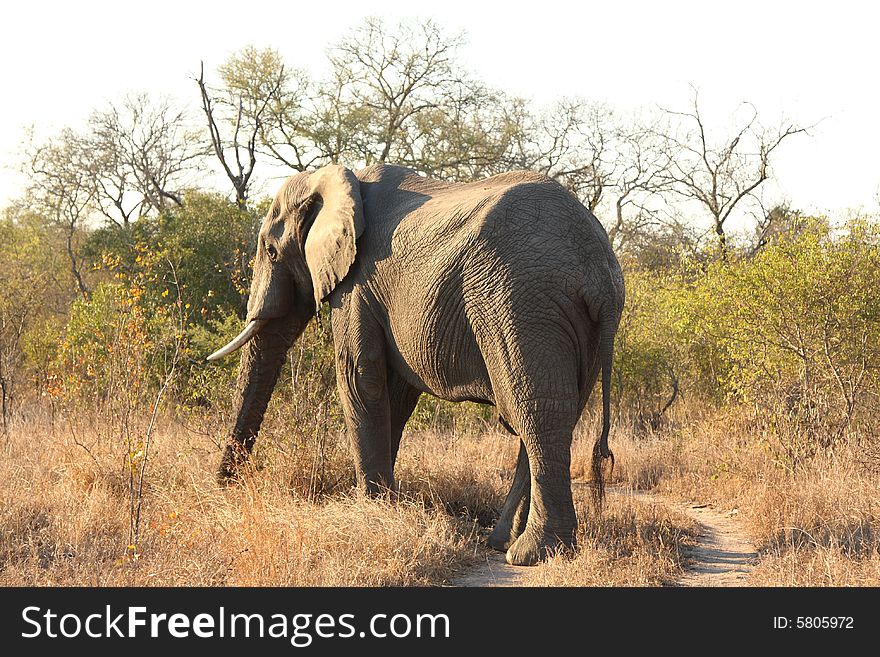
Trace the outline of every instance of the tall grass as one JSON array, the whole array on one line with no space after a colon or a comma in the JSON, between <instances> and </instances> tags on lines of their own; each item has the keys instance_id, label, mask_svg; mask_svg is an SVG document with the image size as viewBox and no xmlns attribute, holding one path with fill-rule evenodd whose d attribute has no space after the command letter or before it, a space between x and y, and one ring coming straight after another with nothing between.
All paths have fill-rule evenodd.
<instances>
[{"instance_id":1,"label":"tall grass","mask_svg":"<svg viewBox=\"0 0 880 657\"><path fill-rule=\"evenodd\" d=\"M880 584L880 475L866 461L865 443L856 434L845 444L817 452L811 459L799 461L796 468L777 446L773 435L761 430L762 423L751 410L743 408L701 408L694 405L679 410L677 419L659 433L617 435L612 443L618 453L618 481L639 488L651 487L667 497L715 505L722 510L736 510L743 528L759 549L760 561L749 583L767 586L843 586Z\"/></svg>"},{"instance_id":2,"label":"tall grass","mask_svg":"<svg viewBox=\"0 0 880 657\"><path fill-rule=\"evenodd\" d=\"M297 433L292 443L284 440L284 424L273 419L284 409L276 408L268 419L255 468L239 487L219 488L213 478L219 455L217 440L224 427L188 420L185 424L166 418L157 428L144 491L141 540L137 546L128 545L129 516L126 442L117 440L98 417L90 423L77 416L78 424L32 416L9 431L0 468L0 585L80 585L127 586L171 585L224 586L255 585L394 586L455 584L456 577L483 562L479 555L510 484L519 443L507 434L418 431L404 435L397 468L400 496L394 501L365 499L352 491L353 469L341 436L331 433L311 442ZM688 542L687 522L658 508L647 510L616 501L609 514L597 518L586 506L580 486L581 546L574 558L566 556L533 570L526 585L581 584L645 585L666 582L680 567L679 549ZM316 490L314 472L318 461L323 469L321 481L337 483Z\"/></svg>"},{"instance_id":3,"label":"tall grass","mask_svg":"<svg viewBox=\"0 0 880 657\"><path fill-rule=\"evenodd\" d=\"M144 488L141 541L131 547L127 444L97 415L90 421L82 414L58 419L32 409L12 423L0 447L0 585L340 585L446 585L481 562L479 546L484 543L510 485L519 442L496 431L413 430L403 436L396 472L401 495L395 500L370 500L353 492L354 473L343 436L332 431L296 432L281 402L268 414L254 469L239 487L219 488L214 481L219 439L224 433L223 418L180 421L166 417L157 426ZM732 510L761 553L751 585L880 585L880 476L868 465L856 440L821 453L793 469L747 408L720 410L691 403L675 409L668 423L657 432L617 427L610 442L617 458L611 485L654 491L656 497L712 504L721 510ZM651 586L674 582L686 566L683 551L695 541L700 528L669 506L609 494L602 515L588 505L590 455L597 432L596 420L589 412L577 430L571 467L579 519L578 550L572 555L560 555L525 573L522 584L545 586Z\"/></svg>"},{"instance_id":4,"label":"tall grass","mask_svg":"<svg viewBox=\"0 0 880 657\"><path fill-rule=\"evenodd\" d=\"M64 427L30 427L11 432L0 468L0 583L7 585L407 585L442 582L470 558L473 523L458 520L441 509L406 499L396 502L364 499L347 491L314 502L296 493L289 485L290 475L275 463L250 476L242 486L221 490L212 479L218 454L211 445L169 422L159 428L145 496L143 540L134 550L128 549L128 511L123 448L108 441L94 441L95 436L80 436L75 444Z\"/></svg>"}]
</instances>

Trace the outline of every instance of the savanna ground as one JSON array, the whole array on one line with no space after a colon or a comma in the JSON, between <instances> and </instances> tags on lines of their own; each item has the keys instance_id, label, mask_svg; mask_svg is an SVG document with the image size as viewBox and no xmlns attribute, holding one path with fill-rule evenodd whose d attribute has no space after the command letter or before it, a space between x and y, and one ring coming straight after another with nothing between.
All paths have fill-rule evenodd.
<instances>
[{"instance_id":1,"label":"savanna ground","mask_svg":"<svg viewBox=\"0 0 880 657\"><path fill-rule=\"evenodd\" d=\"M518 447L514 439L473 422L444 431L418 430L405 434L397 474L403 496L396 503L361 498L352 491L353 472L341 437L335 435L295 446L284 441L283 406L273 402L256 468L239 487L220 488L213 479L225 426L209 417L195 423L164 419L152 435L136 546L131 543L137 481L123 443L94 421L75 423L41 414L11 426L4 439L0 481L0 585L392 586L447 585L485 560L484 542L510 481ZM617 457L614 485L652 491L663 498L711 504L720 509L737 509L737 520L759 550L758 564L746 584L793 586L860 586L880 583L880 550L878 546L878 477L867 473L857 451L843 451L794 473L781 467L769 448L754 439L755 419L743 413L710 413L694 410L671 419L668 427L655 432L615 431L611 441ZM675 583L682 575L700 527L670 506L610 493L601 516L592 511L588 486L574 486L580 524L578 552L523 571L516 583L529 586L655 586ZM595 429L589 415L578 430L571 469L576 480L585 481Z\"/></svg>"}]
</instances>

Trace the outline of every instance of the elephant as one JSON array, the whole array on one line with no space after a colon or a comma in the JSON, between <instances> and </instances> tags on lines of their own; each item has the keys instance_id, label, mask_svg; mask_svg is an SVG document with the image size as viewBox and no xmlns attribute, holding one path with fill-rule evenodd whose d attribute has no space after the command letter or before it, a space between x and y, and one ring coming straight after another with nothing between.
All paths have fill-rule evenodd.
<instances>
[{"instance_id":1,"label":"elephant","mask_svg":"<svg viewBox=\"0 0 880 657\"><path fill-rule=\"evenodd\" d=\"M602 224L570 192L550 177L527 171L508 172L474 182L447 182L426 177L408 168L381 163L355 172L337 164L294 175L282 184L262 224L259 234L244 331L209 357L213 361L243 347L236 395L237 417L218 472L221 482L236 477L247 461L288 349L326 301L329 305L337 383L360 489L373 496L395 491L394 468L403 430L422 392L450 401L472 401L495 406L503 426L519 439L519 452L512 484L488 543L515 565L534 565L552 553L575 548L577 521L572 495L570 471L572 432L601 371L602 431L593 448L593 472L600 485L604 459L614 459L608 445L612 356L625 295L622 272Z\"/></svg>"}]
</instances>

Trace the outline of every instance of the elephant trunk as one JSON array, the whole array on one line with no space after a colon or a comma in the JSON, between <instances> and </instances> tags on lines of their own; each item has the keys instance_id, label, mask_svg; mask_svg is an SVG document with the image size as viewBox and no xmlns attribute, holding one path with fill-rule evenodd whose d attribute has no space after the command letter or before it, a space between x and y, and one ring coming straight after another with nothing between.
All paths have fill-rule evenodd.
<instances>
[{"instance_id":1,"label":"elephant trunk","mask_svg":"<svg viewBox=\"0 0 880 657\"><path fill-rule=\"evenodd\" d=\"M237 417L218 472L218 479L222 484L238 475L243 464L247 462L263 419L264 414L289 348L306 326L308 319L304 321L291 314L286 317L263 322L260 330L244 343L236 389L236 399Z\"/></svg>"}]
</instances>

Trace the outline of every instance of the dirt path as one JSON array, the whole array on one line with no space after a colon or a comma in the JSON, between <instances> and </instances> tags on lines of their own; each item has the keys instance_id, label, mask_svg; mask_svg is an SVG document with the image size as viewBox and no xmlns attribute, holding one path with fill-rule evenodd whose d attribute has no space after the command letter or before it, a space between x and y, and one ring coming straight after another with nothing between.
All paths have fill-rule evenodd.
<instances>
[{"instance_id":1,"label":"dirt path","mask_svg":"<svg viewBox=\"0 0 880 657\"><path fill-rule=\"evenodd\" d=\"M720 513L707 504L693 504L676 502L648 493L619 490L613 490L614 494L630 496L641 501L664 505L679 511L696 521L702 527L697 544L686 553L689 560L685 572L673 585L685 587L702 587L707 586L730 587L747 586L748 575L752 572L758 553L736 519L736 510Z\"/></svg>"},{"instance_id":2,"label":"dirt path","mask_svg":"<svg viewBox=\"0 0 880 657\"><path fill-rule=\"evenodd\" d=\"M508 587L521 586L524 571L528 570L528 567L508 565L506 562L504 553L482 546L478 548L479 563L471 569L453 579L450 585L460 587Z\"/></svg>"},{"instance_id":3,"label":"dirt path","mask_svg":"<svg viewBox=\"0 0 880 657\"><path fill-rule=\"evenodd\" d=\"M696 545L686 553L689 560L685 573L672 585L686 587L698 587L709 586L730 587L745 586L749 575L753 569L757 554L754 546L743 532L735 518L736 512L720 513L708 506L674 502L653 494L627 490L609 489L610 494L629 496L641 502L660 504L679 511L694 519L702 528ZM481 546L478 550L481 563L451 581L451 586L472 587L501 586L521 586L526 567L511 566L505 562L504 554Z\"/></svg>"}]
</instances>

